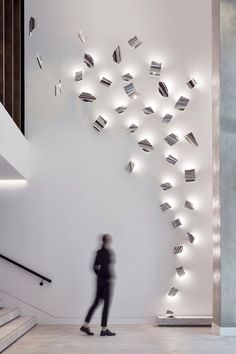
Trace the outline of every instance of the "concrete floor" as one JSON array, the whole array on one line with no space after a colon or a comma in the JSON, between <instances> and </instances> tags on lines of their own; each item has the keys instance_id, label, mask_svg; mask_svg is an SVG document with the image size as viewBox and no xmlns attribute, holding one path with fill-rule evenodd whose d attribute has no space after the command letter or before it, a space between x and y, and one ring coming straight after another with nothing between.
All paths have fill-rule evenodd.
<instances>
[{"instance_id":1,"label":"concrete floor","mask_svg":"<svg viewBox=\"0 0 236 354\"><path fill-rule=\"evenodd\" d=\"M236 337L221 337L214 335L210 328L161 328L152 326L128 325L111 326L111 329L117 332L117 337L98 337L99 330L98 326L93 328L96 335L92 337L81 335L77 326L70 325L64 326L54 326L37 326L4 352L7 354L101 354L111 353L118 354L206 354L236 354Z\"/></svg>"}]
</instances>

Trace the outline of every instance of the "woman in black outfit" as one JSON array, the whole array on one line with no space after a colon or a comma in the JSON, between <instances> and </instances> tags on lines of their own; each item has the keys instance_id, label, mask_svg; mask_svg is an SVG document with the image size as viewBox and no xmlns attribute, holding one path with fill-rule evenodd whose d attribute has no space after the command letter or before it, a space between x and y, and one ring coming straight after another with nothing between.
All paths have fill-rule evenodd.
<instances>
[{"instance_id":1,"label":"woman in black outfit","mask_svg":"<svg viewBox=\"0 0 236 354\"><path fill-rule=\"evenodd\" d=\"M93 269L97 277L97 282L96 293L94 301L88 312L83 325L80 330L88 335L94 335L94 333L90 331L89 325L90 321L95 310L98 306L103 299L103 307L101 324L102 330L101 328L100 336L112 336L116 335L107 328L107 322L112 292L112 281L114 277L112 266L114 262L114 258L113 251L110 249L112 241L112 237L108 234L102 235L102 247L97 251L93 267Z\"/></svg>"}]
</instances>

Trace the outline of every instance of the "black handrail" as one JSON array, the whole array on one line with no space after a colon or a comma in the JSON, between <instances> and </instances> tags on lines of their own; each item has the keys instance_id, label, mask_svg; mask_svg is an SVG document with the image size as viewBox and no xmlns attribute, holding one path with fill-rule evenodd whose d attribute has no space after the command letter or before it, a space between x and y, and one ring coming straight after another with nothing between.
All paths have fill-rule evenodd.
<instances>
[{"instance_id":1,"label":"black handrail","mask_svg":"<svg viewBox=\"0 0 236 354\"><path fill-rule=\"evenodd\" d=\"M26 271L40 278L41 280L39 284L41 286L43 286L43 282L46 281L50 283L52 282L52 280L44 276L37 272L36 272L29 268L11 259L7 257L2 254L0 254L0 258L4 259L5 260Z\"/></svg>"}]
</instances>

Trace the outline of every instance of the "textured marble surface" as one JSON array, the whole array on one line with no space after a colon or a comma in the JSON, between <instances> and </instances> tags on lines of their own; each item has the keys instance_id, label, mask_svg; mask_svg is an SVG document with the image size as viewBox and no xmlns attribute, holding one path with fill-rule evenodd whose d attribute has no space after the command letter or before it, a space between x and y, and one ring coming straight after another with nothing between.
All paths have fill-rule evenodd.
<instances>
[{"instance_id":1,"label":"textured marble surface","mask_svg":"<svg viewBox=\"0 0 236 354\"><path fill-rule=\"evenodd\" d=\"M236 196L235 192L236 188L236 180L235 176L236 158L236 85L235 79L236 67L236 0L221 0L221 14L220 19L221 23L220 32L221 36L220 59L221 57L220 70L220 164L221 218L221 313L221 326L227 327L228 326L236 327L236 308L235 304L236 288L236 281L235 272L236 260L235 256L236 252Z\"/></svg>"},{"instance_id":2,"label":"textured marble surface","mask_svg":"<svg viewBox=\"0 0 236 354\"><path fill-rule=\"evenodd\" d=\"M235 354L236 350L236 337L221 337L214 335L212 330L208 328L162 328L151 326L126 325L114 326L111 329L117 332L117 337L98 337L99 327L94 327L95 337L88 337L80 334L78 326L69 325L65 326L60 326L37 326L12 346L6 350L5 354L98 354L104 354L108 353L121 354L198 354Z\"/></svg>"}]
</instances>

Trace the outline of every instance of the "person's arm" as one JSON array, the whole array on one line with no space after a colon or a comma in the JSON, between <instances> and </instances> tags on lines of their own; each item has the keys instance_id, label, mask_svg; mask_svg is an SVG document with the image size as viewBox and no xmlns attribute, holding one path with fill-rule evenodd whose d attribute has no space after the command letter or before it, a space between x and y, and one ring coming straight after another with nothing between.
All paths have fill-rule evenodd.
<instances>
[{"instance_id":1,"label":"person's arm","mask_svg":"<svg viewBox=\"0 0 236 354\"><path fill-rule=\"evenodd\" d=\"M99 254L99 252L97 252L94 262L93 267L93 269L96 275L98 275L101 265Z\"/></svg>"}]
</instances>

